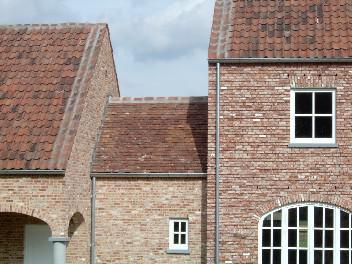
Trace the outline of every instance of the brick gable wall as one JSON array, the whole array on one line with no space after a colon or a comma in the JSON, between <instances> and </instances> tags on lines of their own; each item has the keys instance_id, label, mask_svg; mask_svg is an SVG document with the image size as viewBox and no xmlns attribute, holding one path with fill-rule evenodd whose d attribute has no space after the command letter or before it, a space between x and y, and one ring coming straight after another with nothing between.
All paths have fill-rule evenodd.
<instances>
[{"instance_id":1,"label":"brick gable wall","mask_svg":"<svg viewBox=\"0 0 352 264\"><path fill-rule=\"evenodd\" d=\"M352 182L351 173L352 153L351 149L352 99L352 65L311 64L267 65L222 65L221 70L221 135L221 187L220 191L221 209L220 219L221 223L221 263L232 261L227 263L257 263L258 241L258 219L265 213L282 205L303 201L309 201L333 204L352 211L352 203L350 186ZM338 148L289 148L290 132L290 87L336 87L336 135ZM208 231L207 252L208 264L213 263L214 249L214 209L215 171L214 167L215 147L215 106L216 68L212 64L209 69L209 104L208 167L207 227Z\"/></svg>"}]
</instances>

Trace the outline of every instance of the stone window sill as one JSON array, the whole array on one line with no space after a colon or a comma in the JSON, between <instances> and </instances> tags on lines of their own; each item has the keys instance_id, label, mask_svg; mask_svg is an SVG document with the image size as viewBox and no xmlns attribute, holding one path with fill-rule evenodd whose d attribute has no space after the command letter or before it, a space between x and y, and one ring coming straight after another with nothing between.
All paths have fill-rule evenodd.
<instances>
[{"instance_id":1,"label":"stone window sill","mask_svg":"<svg viewBox=\"0 0 352 264\"><path fill-rule=\"evenodd\" d=\"M292 148L338 148L339 146L338 144L334 143L327 143L329 144L323 143L291 143L287 145L289 146L287 147Z\"/></svg>"},{"instance_id":2,"label":"stone window sill","mask_svg":"<svg viewBox=\"0 0 352 264\"><path fill-rule=\"evenodd\" d=\"M167 254L179 254L188 255L190 254L189 250L178 250L168 249L167 252Z\"/></svg>"}]
</instances>

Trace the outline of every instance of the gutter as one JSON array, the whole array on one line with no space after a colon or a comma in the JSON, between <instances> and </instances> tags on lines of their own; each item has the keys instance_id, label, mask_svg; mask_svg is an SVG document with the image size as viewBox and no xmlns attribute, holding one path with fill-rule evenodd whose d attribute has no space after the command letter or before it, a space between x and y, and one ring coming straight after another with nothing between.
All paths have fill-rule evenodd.
<instances>
[{"instance_id":1,"label":"gutter","mask_svg":"<svg viewBox=\"0 0 352 264\"><path fill-rule=\"evenodd\" d=\"M220 186L220 130L220 93L221 89L220 84L220 63L218 62L216 66L216 133L215 160L216 166L215 171L216 171L215 194L215 264L219 264L220 254L220 248L219 244L220 238L220 190L219 192Z\"/></svg>"},{"instance_id":2,"label":"gutter","mask_svg":"<svg viewBox=\"0 0 352 264\"><path fill-rule=\"evenodd\" d=\"M211 64L215 64L221 63L225 64L227 63L234 64L238 64L267 63L352 63L352 58L219 58L213 59L209 58L208 61Z\"/></svg>"},{"instance_id":3,"label":"gutter","mask_svg":"<svg viewBox=\"0 0 352 264\"><path fill-rule=\"evenodd\" d=\"M64 176L65 174L65 170L0 170L0 175L51 175Z\"/></svg>"}]
</instances>

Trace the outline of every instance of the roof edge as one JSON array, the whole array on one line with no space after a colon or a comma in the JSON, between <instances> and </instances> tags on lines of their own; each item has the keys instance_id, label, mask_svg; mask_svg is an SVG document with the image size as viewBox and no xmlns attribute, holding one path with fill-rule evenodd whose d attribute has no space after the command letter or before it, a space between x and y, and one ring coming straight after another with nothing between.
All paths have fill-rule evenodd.
<instances>
[{"instance_id":1,"label":"roof edge","mask_svg":"<svg viewBox=\"0 0 352 264\"><path fill-rule=\"evenodd\" d=\"M186 172L174 173L153 173L147 172L143 173L143 172L138 173L112 172L92 172L90 177L107 178L126 178L130 177L137 178L151 177L164 178L185 178L183 177L192 178L205 178L207 175L207 173L192 172L184 173Z\"/></svg>"},{"instance_id":2,"label":"roof edge","mask_svg":"<svg viewBox=\"0 0 352 264\"><path fill-rule=\"evenodd\" d=\"M200 103L202 102L207 103L208 101L208 97L206 96L192 96L188 97L112 97L109 102L111 104L116 104L131 103L136 104L141 103L145 104L146 103L193 103L197 102Z\"/></svg>"},{"instance_id":3,"label":"roof edge","mask_svg":"<svg viewBox=\"0 0 352 264\"><path fill-rule=\"evenodd\" d=\"M227 64L225 63L234 64L241 64L262 63L352 63L352 57L348 58L218 58L212 59L214 58L208 58L208 63L212 64L217 63L222 63Z\"/></svg>"},{"instance_id":4,"label":"roof edge","mask_svg":"<svg viewBox=\"0 0 352 264\"><path fill-rule=\"evenodd\" d=\"M71 22L65 22L63 23L43 23L23 24L4 24L0 25L0 28L8 28L12 29L19 28L26 28L30 27L34 28L41 27L63 27L82 26L107 26L107 23L91 23Z\"/></svg>"}]
</instances>

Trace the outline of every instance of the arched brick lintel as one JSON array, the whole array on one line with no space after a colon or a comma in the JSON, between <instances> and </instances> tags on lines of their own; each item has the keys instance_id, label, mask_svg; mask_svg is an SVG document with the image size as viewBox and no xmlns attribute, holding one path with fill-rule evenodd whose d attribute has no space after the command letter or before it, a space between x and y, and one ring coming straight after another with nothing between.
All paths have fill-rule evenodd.
<instances>
[{"instance_id":1,"label":"arched brick lintel","mask_svg":"<svg viewBox=\"0 0 352 264\"><path fill-rule=\"evenodd\" d=\"M345 196L320 194L300 193L301 194L289 195L282 197L277 197L276 199L260 204L257 208L254 217L259 219L267 213L276 209L282 207L292 204L309 202L313 203L317 203L326 204L338 207L347 211L352 212L352 201Z\"/></svg>"}]
</instances>

